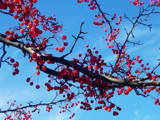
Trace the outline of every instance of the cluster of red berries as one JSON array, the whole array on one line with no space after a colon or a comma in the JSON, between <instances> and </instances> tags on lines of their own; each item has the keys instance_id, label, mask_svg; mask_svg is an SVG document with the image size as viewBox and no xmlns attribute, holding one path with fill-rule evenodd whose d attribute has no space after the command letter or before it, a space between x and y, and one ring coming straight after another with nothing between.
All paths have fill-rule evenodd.
<instances>
[{"instance_id":1,"label":"cluster of red berries","mask_svg":"<svg viewBox=\"0 0 160 120\"><path fill-rule=\"evenodd\" d=\"M9 14L11 15L20 22L19 26L11 30L6 31L5 33L7 36L6 38L10 40L22 35L18 35L18 32L25 36L29 38L30 37L35 39L32 41L26 39L26 44L27 46L36 47L40 49L41 50L45 49L45 47L48 42L48 40L45 40L45 37L41 43L39 43L39 41L43 32L41 31L48 31L54 34L57 33L58 33L62 30L62 26L64 25L59 25L56 21L55 15L54 15L50 17L46 17L39 12L37 8L33 7L37 0L26 0L25 2L22 0L3 0L5 1L0 0L0 9L9 10ZM61 52L63 52L65 47L63 47L68 45L68 43L66 42L64 42L64 46L63 46L58 50ZM62 38L64 41L66 38L65 34ZM40 29L42 28L43 30ZM10 9L7 9L8 8ZM40 27L41 26L43 27Z\"/></svg>"},{"instance_id":2,"label":"cluster of red berries","mask_svg":"<svg viewBox=\"0 0 160 120\"><path fill-rule=\"evenodd\" d=\"M9 36L5 37L10 40L14 39L15 37L15 40L18 36L18 34L16 34L12 31L5 31L5 34Z\"/></svg>"},{"instance_id":3,"label":"cluster of red berries","mask_svg":"<svg viewBox=\"0 0 160 120\"><path fill-rule=\"evenodd\" d=\"M143 4L147 1L137 0L131 0L133 1L128 1L131 3L136 6L140 6L145 5ZM160 6L160 0L148 0L148 2L151 8L155 3L156 6Z\"/></svg>"},{"instance_id":4,"label":"cluster of red berries","mask_svg":"<svg viewBox=\"0 0 160 120\"><path fill-rule=\"evenodd\" d=\"M89 2L88 6L89 6L91 10L93 10L97 8L96 5L97 5L95 1L93 0L77 0L77 3L88 2Z\"/></svg>"},{"instance_id":5,"label":"cluster of red berries","mask_svg":"<svg viewBox=\"0 0 160 120\"><path fill-rule=\"evenodd\" d=\"M13 69L14 67L14 70L12 74L15 75L17 75L19 73L19 69L17 67L19 66L19 62L16 61L12 58L10 58L10 64L11 62Z\"/></svg>"},{"instance_id":6,"label":"cluster of red berries","mask_svg":"<svg viewBox=\"0 0 160 120\"><path fill-rule=\"evenodd\" d=\"M74 102L73 104L72 102L71 106L67 106L69 105L67 103L64 107L60 107L62 108L61 112L60 110L59 113L67 112L65 111L73 107L74 106ZM71 119L75 116L75 113L71 113L73 114L68 118ZM77 107L78 105L78 103L80 102L76 103L75 104Z\"/></svg>"},{"instance_id":7,"label":"cluster of red berries","mask_svg":"<svg viewBox=\"0 0 160 120\"><path fill-rule=\"evenodd\" d=\"M49 112L50 112L50 111L52 108L52 106L46 106L46 111Z\"/></svg>"},{"instance_id":8,"label":"cluster of red berries","mask_svg":"<svg viewBox=\"0 0 160 120\"><path fill-rule=\"evenodd\" d=\"M20 109L14 112L14 114L8 115L6 115L8 116L3 119L6 120L18 120L16 119L25 120L31 120L32 118L31 117L31 113L29 109L27 112L26 108L24 109ZM13 101L15 102L10 103L11 105L10 104L10 109L14 108L15 106L15 109L21 107L22 105L23 104L16 105L16 100ZM7 101L7 104L9 104L9 101ZM21 116L19 116L19 113L21 113Z\"/></svg>"},{"instance_id":9,"label":"cluster of red berries","mask_svg":"<svg viewBox=\"0 0 160 120\"><path fill-rule=\"evenodd\" d=\"M59 47L61 48L57 47L54 49L58 51L59 49L59 52L63 52L65 48L65 46L68 46L68 42L64 42L65 39L66 41L67 37L66 35L63 35L61 39L63 40L64 46Z\"/></svg>"}]
</instances>

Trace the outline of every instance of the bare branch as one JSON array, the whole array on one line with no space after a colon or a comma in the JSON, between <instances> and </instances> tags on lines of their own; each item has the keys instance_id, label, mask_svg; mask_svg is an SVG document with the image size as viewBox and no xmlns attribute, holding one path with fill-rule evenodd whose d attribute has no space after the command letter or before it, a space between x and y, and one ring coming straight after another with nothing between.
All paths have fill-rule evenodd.
<instances>
[{"instance_id":1,"label":"bare branch","mask_svg":"<svg viewBox=\"0 0 160 120\"><path fill-rule=\"evenodd\" d=\"M63 58L67 56L72 53L73 50L76 44L78 39L84 39L82 35L81 37L81 34L86 34L88 32L82 32L82 27L84 23L83 21L80 26L80 30L78 35L76 36L78 37L76 37L72 35L75 40L73 45L70 51L66 54L61 57Z\"/></svg>"}]
</instances>

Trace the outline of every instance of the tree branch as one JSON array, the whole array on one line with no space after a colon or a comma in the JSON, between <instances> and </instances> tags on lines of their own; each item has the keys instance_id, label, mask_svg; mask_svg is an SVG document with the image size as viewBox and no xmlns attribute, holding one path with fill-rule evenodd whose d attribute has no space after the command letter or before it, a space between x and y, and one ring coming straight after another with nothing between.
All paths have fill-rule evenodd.
<instances>
[{"instance_id":1,"label":"tree branch","mask_svg":"<svg viewBox=\"0 0 160 120\"><path fill-rule=\"evenodd\" d=\"M70 61L60 57L54 57L50 58L46 55L42 54L38 54L42 59L46 61L49 60L60 63L69 67L73 68L90 77L94 79L99 79L103 81L116 84L121 85L136 87L140 87L141 85L141 87L150 86L160 86L160 81L147 81L137 80L130 82L126 82L126 80L122 80L109 76L102 75L100 74L94 73L83 67L79 65L74 62ZM31 55L32 54L34 53L35 48L31 47L27 47L27 46L20 42L15 39L11 41L5 38L5 35L1 34L0 35L0 42L4 43L8 45L10 45L19 49L26 52ZM58 72L52 70L48 68L46 72L45 73L56 76L58 76ZM141 78L144 80L150 79L148 78L144 78L146 79Z\"/></svg>"}]
</instances>

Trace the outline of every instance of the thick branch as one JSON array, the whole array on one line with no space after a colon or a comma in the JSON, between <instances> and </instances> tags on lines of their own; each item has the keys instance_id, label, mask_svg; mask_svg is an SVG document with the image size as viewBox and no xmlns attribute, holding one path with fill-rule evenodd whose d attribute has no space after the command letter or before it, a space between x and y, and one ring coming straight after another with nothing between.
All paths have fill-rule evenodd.
<instances>
[{"instance_id":1,"label":"thick branch","mask_svg":"<svg viewBox=\"0 0 160 120\"><path fill-rule=\"evenodd\" d=\"M92 78L99 79L103 81L117 84L122 85L135 87L154 86L160 86L160 82L158 81L145 81L137 80L130 82L126 82L126 80L122 80L115 78L111 76L107 76L99 74L94 73L83 67L79 65L74 62L70 61L60 57L56 57L48 58L48 56L47 55L41 54L40 57L44 60L46 61L49 60L60 63L69 67L76 69L82 73ZM19 49L28 53L29 54L35 53L34 52L35 49L31 47L28 47L22 43L16 40L15 39L11 41L5 38L5 35L1 34L0 35L0 42L5 43L5 44L13 46ZM48 68L46 72L44 73L50 74L56 76L58 76L58 72L55 71Z\"/></svg>"}]
</instances>

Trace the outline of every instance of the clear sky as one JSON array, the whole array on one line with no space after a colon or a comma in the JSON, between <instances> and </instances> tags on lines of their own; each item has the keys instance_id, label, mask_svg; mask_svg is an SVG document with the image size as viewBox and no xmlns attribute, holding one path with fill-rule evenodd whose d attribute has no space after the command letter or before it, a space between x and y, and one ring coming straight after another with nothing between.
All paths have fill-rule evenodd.
<instances>
[{"instance_id":1,"label":"clear sky","mask_svg":"<svg viewBox=\"0 0 160 120\"><path fill-rule=\"evenodd\" d=\"M93 11L89 10L86 3L78 4L76 1L78 0L39 0L36 6L41 12L47 16L56 15L57 20L59 23L64 25L64 30L59 34L66 34L68 38L68 42L72 43L74 39L70 35L77 35L81 22L85 22L83 30L89 33L85 34L85 39L78 41L74 53L69 57L77 57L78 53L82 53L85 52L84 47L87 42L91 46L95 46L103 56L106 62L113 62L115 57L107 48L107 46L103 38L104 32L100 28L93 25L94 15L98 12L97 10ZM48 93L43 85L43 81L47 81L47 77L44 73L39 77L39 81L42 86L39 91L25 82L26 78L32 75L35 71L35 63L29 63L27 58L23 58L22 52L14 48L10 47L8 53L9 56L16 58L16 60L20 62L20 74L14 77L12 75L12 68L4 63L0 71L0 108L7 108L6 101L11 101L16 100L18 105L19 103L25 104L30 101L36 102L45 101L51 101L55 94L54 91ZM156 120L160 118L160 107L154 105L154 101L151 97L145 98L141 96L137 96L133 91L128 96L122 95L120 96L116 95L112 100L115 104L121 107L122 109L118 116L114 117L112 114L105 111L104 110L92 111L87 112L79 109L78 107L72 109L76 114L73 120ZM154 15L149 19L149 23L153 23L153 28L151 32L148 29L141 26L134 30L135 37L135 41L142 41L143 45L129 48L127 52L134 56L139 55L144 59L144 63L149 62L152 69L157 63L157 59L160 58L159 49L160 45L158 41L160 37L160 27L158 22L160 21L160 15ZM105 12L111 14L116 13L121 16L123 16L125 12L129 17L133 16L137 14L139 8L135 7L129 3L129 0L115 0L111 1L103 0L105 1L99 0L102 8ZM33 114L33 120L67 120L72 113L68 113L58 114L59 108L55 106L55 108L49 113L42 109L40 114ZM7 16L0 13L0 32L2 33L11 26L16 25L16 21ZM123 21L120 26L121 30L118 39L124 41L126 35L123 28L130 28L130 23L123 19ZM2 120L4 116L0 115L0 120ZM56 56L59 53L55 53ZM77 98L80 100L82 98Z\"/></svg>"}]
</instances>

